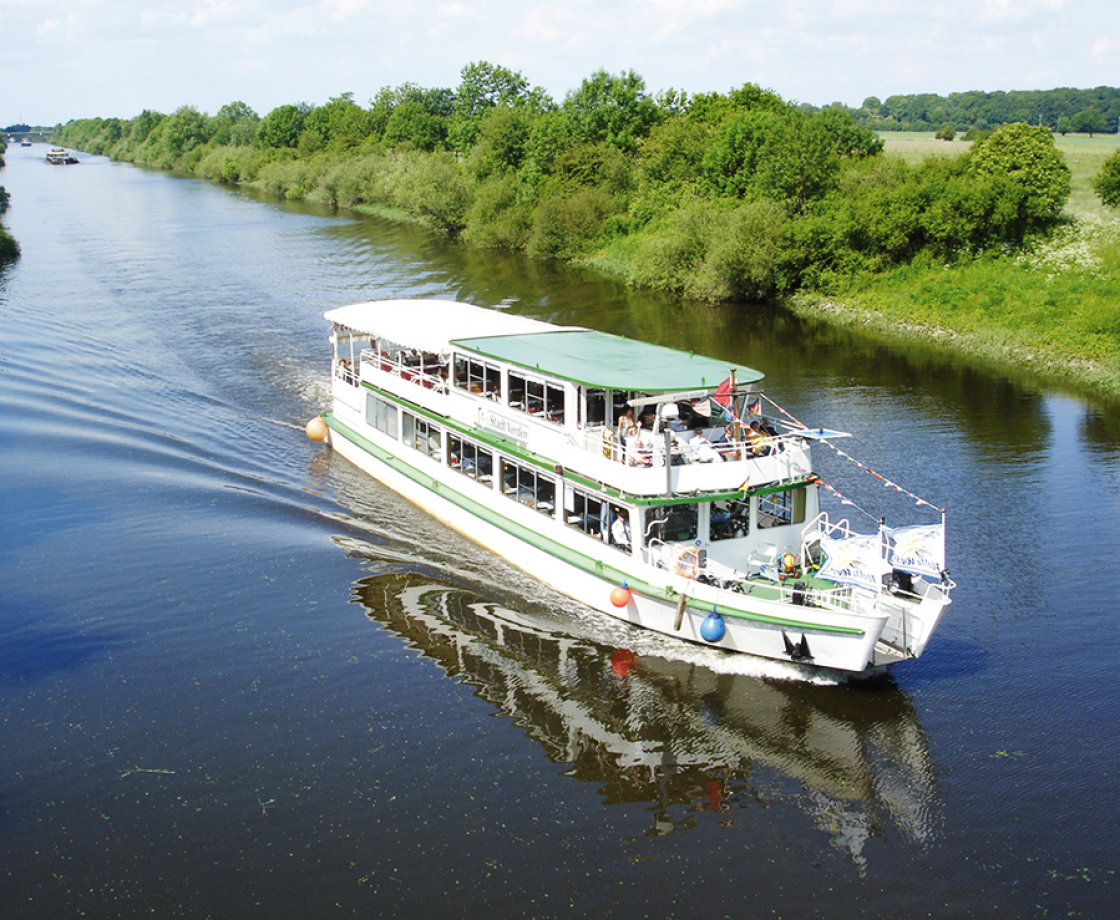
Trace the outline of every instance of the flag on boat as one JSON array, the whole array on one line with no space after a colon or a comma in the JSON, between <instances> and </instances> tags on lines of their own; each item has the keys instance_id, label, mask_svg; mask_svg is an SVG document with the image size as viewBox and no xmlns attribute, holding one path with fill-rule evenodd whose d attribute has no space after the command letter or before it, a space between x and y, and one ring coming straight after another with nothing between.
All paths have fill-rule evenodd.
<instances>
[{"instance_id":1,"label":"flag on boat","mask_svg":"<svg viewBox=\"0 0 1120 920\"><path fill-rule=\"evenodd\" d=\"M944 523L929 525L914 525L895 528L884 527L884 531L891 541L890 564L895 569L914 574L939 577L945 567Z\"/></svg>"},{"instance_id":2,"label":"flag on boat","mask_svg":"<svg viewBox=\"0 0 1120 920\"><path fill-rule=\"evenodd\" d=\"M726 380L721 383L717 389L714 397L715 401L726 408L729 408L731 404L732 378L730 375Z\"/></svg>"},{"instance_id":3,"label":"flag on boat","mask_svg":"<svg viewBox=\"0 0 1120 920\"><path fill-rule=\"evenodd\" d=\"M882 539L879 533L869 535L855 535L845 539L834 539L826 535L821 535L820 546L825 558L817 574L821 578L835 582L878 591L881 586L882 577L893 569L884 556Z\"/></svg>"},{"instance_id":4,"label":"flag on boat","mask_svg":"<svg viewBox=\"0 0 1120 920\"><path fill-rule=\"evenodd\" d=\"M693 401L691 405L692 411L696 414L701 416L710 418L711 414L711 403L707 396L702 399Z\"/></svg>"},{"instance_id":5,"label":"flag on boat","mask_svg":"<svg viewBox=\"0 0 1120 920\"><path fill-rule=\"evenodd\" d=\"M751 416L760 416L762 413L762 406L760 397L755 399L746 406L746 415Z\"/></svg>"}]
</instances>

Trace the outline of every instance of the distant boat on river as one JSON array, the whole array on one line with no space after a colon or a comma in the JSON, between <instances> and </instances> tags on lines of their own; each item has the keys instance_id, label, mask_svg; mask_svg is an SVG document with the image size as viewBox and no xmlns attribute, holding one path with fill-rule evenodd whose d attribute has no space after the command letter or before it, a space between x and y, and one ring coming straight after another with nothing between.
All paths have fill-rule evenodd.
<instances>
[{"instance_id":1,"label":"distant boat on river","mask_svg":"<svg viewBox=\"0 0 1120 920\"><path fill-rule=\"evenodd\" d=\"M76 156L61 148L52 148L46 155L47 162L54 165L65 165L78 164L79 162Z\"/></svg>"}]
</instances>

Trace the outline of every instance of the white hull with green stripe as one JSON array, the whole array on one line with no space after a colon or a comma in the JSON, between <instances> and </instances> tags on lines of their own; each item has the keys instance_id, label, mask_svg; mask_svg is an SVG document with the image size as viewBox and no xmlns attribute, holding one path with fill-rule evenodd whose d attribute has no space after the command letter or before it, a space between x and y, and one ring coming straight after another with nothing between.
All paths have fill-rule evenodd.
<instances>
[{"instance_id":1,"label":"white hull with green stripe","mask_svg":"<svg viewBox=\"0 0 1120 920\"><path fill-rule=\"evenodd\" d=\"M811 446L843 433L806 428L786 417L779 433L767 420L782 411L754 387L762 375L751 369L583 329L556 326L494 310L440 301L387 301L331 310L333 411L324 415L333 448L403 496L537 578L596 610L687 641L807 665L860 672L921 655L947 604L952 583L944 570L944 514L937 523L857 533L847 519L832 519L818 507L819 481L811 471Z\"/></svg>"}]
</instances>

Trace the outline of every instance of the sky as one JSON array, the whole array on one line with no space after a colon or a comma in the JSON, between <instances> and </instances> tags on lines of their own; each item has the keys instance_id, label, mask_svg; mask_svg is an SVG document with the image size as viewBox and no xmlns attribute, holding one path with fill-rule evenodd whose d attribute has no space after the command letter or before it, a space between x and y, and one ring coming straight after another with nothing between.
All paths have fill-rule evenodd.
<instances>
[{"instance_id":1,"label":"sky","mask_svg":"<svg viewBox=\"0 0 1120 920\"><path fill-rule=\"evenodd\" d=\"M631 0L213 0L0 0L0 124L51 125L88 117L133 118L146 108L167 114L186 104L211 115L228 102L243 101L262 116L278 106L303 102L318 105L349 91L364 106L384 86L458 87L463 66L483 60L521 73L531 85L543 87L558 103L596 70L639 73L648 91L725 92L751 81L795 103L861 105L867 97L980 90L985 92L1120 85L1120 15L1115 0Z\"/></svg>"}]
</instances>

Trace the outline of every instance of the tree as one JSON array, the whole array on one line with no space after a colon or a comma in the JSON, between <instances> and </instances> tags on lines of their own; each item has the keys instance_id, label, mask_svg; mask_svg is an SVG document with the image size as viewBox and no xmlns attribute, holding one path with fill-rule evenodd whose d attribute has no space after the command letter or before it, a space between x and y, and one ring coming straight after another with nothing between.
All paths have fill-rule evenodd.
<instances>
[{"instance_id":1,"label":"tree","mask_svg":"<svg viewBox=\"0 0 1120 920\"><path fill-rule=\"evenodd\" d=\"M528 81L521 74L486 62L467 64L461 71L461 83L454 97L455 114L464 117L480 116L486 109L501 105L513 105L527 100L529 87Z\"/></svg>"},{"instance_id":2,"label":"tree","mask_svg":"<svg viewBox=\"0 0 1120 920\"><path fill-rule=\"evenodd\" d=\"M1018 204L1019 232L1037 229L1058 217L1069 196L1071 188L1071 174L1048 129L1021 123L1002 126L985 139L975 144L968 154L968 165L972 177L1006 177L1021 194Z\"/></svg>"},{"instance_id":3,"label":"tree","mask_svg":"<svg viewBox=\"0 0 1120 920\"><path fill-rule=\"evenodd\" d=\"M954 140L956 133L954 125L951 123L946 123L935 133L935 139L950 141Z\"/></svg>"},{"instance_id":4,"label":"tree","mask_svg":"<svg viewBox=\"0 0 1120 920\"><path fill-rule=\"evenodd\" d=\"M429 112L419 100L408 100L397 105L387 122L383 138L386 144L394 146L407 142L414 148L427 151L433 151L442 147L447 134L447 120Z\"/></svg>"},{"instance_id":5,"label":"tree","mask_svg":"<svg viewBox=\"0 0 1120 920\"><path fill-rule=\"evenodd\" d=\"M261 121L257 131L256 142L262 148L296 148L309 108L305 103L299 105L283 105L274 109Z\"/></svg>"},{"instance_id":6,"label":"tree","mask_svg":"<svg viewBox=\"0 0 1120 920\"><path fill-rule=\"evenodd\" d=\"M334 151L344 151L358 146L372 132L370 114L353 101L353 93L347 92L333 98L325 105L313 109L304 120L303 131L315 136L317 140L309 145L312 149L328 149Z\"/></svg>"},{"instance_id":7,"label":"tree","mask_svg":"<svg viewBox=\"0 0 1120 920\"><path fill-rule=\"evenodd\" d=\"M1091 137L1096 133L1105 133L1110 126L1099 110L1094 107L1080 111L1072 117L1071 124L1073 131L1080 133L1088 133Z\"/></svg>"},{"instance_id":8,"label":"tree","mask_svg":"<svg viewBox=\"0 0 1120 920\"><path fill-rule=\"evenodd\" d=\"M579 89L569 93L561 108L588 141L606 143L631 154L636 151L639 143L661 119L662 113L652 98L646 93L644 80L632 70L616 76L601 69L583 81Z\"/></svg>"},{"instance_id":9,"label":"tree","mask_svg":"<svg viewBox=\"0 0 1120 920\"><path fill-rule=\"evenodd\" d=\"M1114 207L1120 207L1120 151L1117 151L1105 160L1100 171L1093 181L1093 188L1104 205Z\"/></svg>"},{"instance_id":10,"label":"tree","mask_svg":"<svg viewBox=\"0 0 1120 920\"><path fill-rule=\"evenodd\" d=\"M217 117L223 117L227 118L232 122L236 122L241 119L259 120L259 116L252 108L242 101L235 101L222 106L217 113Z\"/></svg>"}]
</instances>

